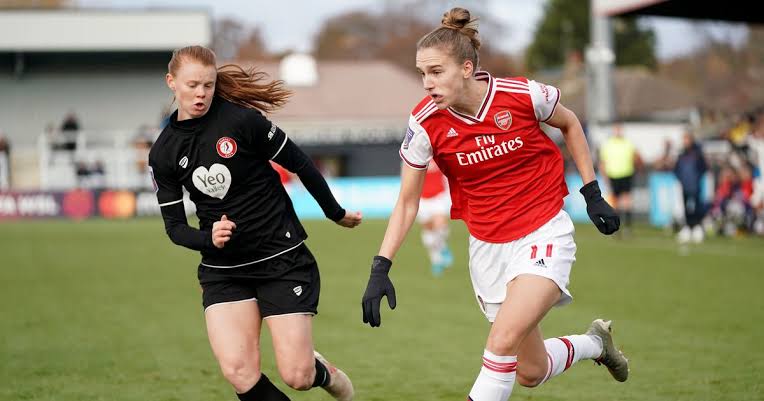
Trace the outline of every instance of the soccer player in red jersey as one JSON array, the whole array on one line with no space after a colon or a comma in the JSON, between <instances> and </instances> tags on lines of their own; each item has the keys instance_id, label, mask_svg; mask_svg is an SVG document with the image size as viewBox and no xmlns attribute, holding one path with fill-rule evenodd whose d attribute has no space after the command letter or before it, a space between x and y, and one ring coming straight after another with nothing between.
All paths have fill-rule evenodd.
<instances>
[{"instance_id":1,"label":"soccer player in red jersey","mask_svg":"<svg viewBox=\"0 0 764 401\"><path fill-rule=\"evenodd\" d=\"M453 264L453 256L448 246L449 226L448 227L449 212L451 204L445 177L435 163L430 163L426 173L421 194L417 218L422 228L421 233L422 241L427 251L431 264L431 270L434 276L440 276L444 270Z\"/></svg>"},{"instance_id":2,"label":"soccer player in red jersey","mask_svg":"<svg viewBox=\"0 0 764 401\"><path fill-rule=\"evenodd\" d=\"M448 178L452 203L451 218L464 220L470 233L469 266L472 283L481 310L492 324L484 350L482 367L467 399L474 401L504 401L509 398L515 381L526 387L535 387L562 373L579 360L592 359L606 366L616 380L625 381L628 376L628 361L613 343L608 322L597 318L585 334L543 339L539 323L553 306L568 304L572 299L568 288L569 274L575 258L574 226L563 208L563 198L568 194L560 151L540 127L541 122L560 129L585 185L580 190L587 203L587 212L599 231L608 235L618 230L620 223L618 216L602 197L595 175L588 145L578 118L559 102L560 90L523 77L497 78L479 69L477 23L466 9L454 8L444 14L441 26L423 37L417 44L416 66L420 72L427 96L413 109L400 153L405 165L402 169L401 189L378 255L374 257L369 281L362 302L364 322L374 327L381 325L380 300L385 295L391 308L396 306L395 291L388 275L393 259L415 218L427 167L433 159Z\"/></svg>"}]
</instances>

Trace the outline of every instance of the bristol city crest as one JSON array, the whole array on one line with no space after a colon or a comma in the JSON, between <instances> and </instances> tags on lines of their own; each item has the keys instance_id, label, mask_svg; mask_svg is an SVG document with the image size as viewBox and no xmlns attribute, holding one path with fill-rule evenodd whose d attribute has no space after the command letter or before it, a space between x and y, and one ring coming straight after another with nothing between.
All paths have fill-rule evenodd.
<instances>
[{"instance_id":1,"label":"bristol city crest","mask_svg":"<svg viewBox=\"0 0 764 401\"><path fill-rule=\"evenodd\" d=\"M512 123L512 117L511 113L507 110L497 112L494 116L494 119L497 126L498 127L503 130L508 130Z\"/></svg>"},{"instance_id":2,"label":"bristol city crest","mask_svg":"<svg viewBox=\"0 0 764 401\"><path fill-rule=\"evenodd\" d=\"M217 152L221 157L226 158L230 158L236 154L237 148L237 144L232 138L228 137L222 137L217 141L216 148Z\"/></svg>"}]
</instances>

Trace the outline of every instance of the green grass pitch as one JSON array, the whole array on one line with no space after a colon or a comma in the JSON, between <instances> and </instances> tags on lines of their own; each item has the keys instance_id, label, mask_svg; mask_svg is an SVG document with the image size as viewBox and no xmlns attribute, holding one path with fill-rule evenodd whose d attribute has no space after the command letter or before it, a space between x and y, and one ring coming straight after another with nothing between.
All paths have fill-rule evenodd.
<instances>
[{"instance_id":1,"label":"green grass pitch","mask_svg":"<svg viewBox=\"0 0 764 401\"><path fill-rule=\"evenodd\" d=\"M0 229L0 400L92 401L103 400L167 401L234 400L236 396L219 372L206 340L196 270L198 255L173 245L165 235L159 218L127 221L43 222L4 222ZM538 389L516 387L511 400L635 400L739 401L764 399L764 298L760 292L764 279L764 243L759 239L713 239L702 245L680 249L668 234L640 226L631 240L617 240L600 236L591 225L578 225L578 261L572 272L573 305L551 311L541 326L547 337L583 332L594 317L614 319L615 339L631 359L631 378L624 384L614 382L604 369L586 360ZM453 223L451 242L457 264L438 279L432 277L416 229L395 260L392 275L398 294L398 310L383 309L383 327L372 329L361 323L360 299L367 281L370 258L377 251L386 222L372 219L351 232L327 222L306 222L310 247L318 259L322 274L322 296L314 332L317 349L349 374L355 383L358 401L408 400L427 401L463 400L478 372L488 326L474 300L466 266L466 231L460 223ZM263 369L294 400L331 400L323 391L298 392L285 388L277 379L268 333L263 330Z\"/></svg>"}]
</instances>

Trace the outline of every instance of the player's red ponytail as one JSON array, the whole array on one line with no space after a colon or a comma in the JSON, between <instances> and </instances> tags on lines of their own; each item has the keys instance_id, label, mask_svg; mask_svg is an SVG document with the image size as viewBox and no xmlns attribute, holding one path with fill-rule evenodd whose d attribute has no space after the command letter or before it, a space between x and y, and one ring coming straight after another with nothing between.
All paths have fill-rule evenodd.
<instances>
[{"instance_id":1,"label":"player's red ponytail","mask_svg":"<svg viewBox=\"0 0 764 401\"><path fill-rule=\"evenodd\" d=\"M266 112L275 110L283 106L291 95L290 91L285 88L282 80L267 81L268 75L252 67L245 69L235 64L228 64L218 68L215 94L231 102L244 107L256 109ZM213 51L203 46L188 46L174 51L168 66L169 73L175 75L180 67L181 63L187 60L193 60L207 66L216 66L216 57Z\"/></svg>"}]
</instances>

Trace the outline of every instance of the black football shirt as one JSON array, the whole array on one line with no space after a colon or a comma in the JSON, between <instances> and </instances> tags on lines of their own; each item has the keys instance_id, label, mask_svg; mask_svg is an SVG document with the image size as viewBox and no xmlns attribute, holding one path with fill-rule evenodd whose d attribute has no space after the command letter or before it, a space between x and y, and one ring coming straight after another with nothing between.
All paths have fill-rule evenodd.
<instances>
[{"instance_id":1,"label":"black football shirt","mask_svg":"<svg viewBox=\"0 0 764 401\"><path fill-rule=\"evenodd\" d=\"M251 266L296 248L308 237L298 219L290 199L270 161L275 159L283 163L286 168L313 183L319 182L319 190L313 190L305 183L311 193L316 197L327 216L336 221L346 213L336 202L323 179L310 161L288 138L285 133L256 110L242 107L215 96L208 112L201 118L177 121L177 111L172 115L170 124L164 129L151 149L149 163L167 230L173 242L201 251L203 266L225 268ZM231 237L221 250L213 246L211 240L212 225L224 215L237 225ZM199 231L188 226L183 209L183 187L188 191L200 222ZM308 170L310 174L299 174Z\"/></svg>"}]
</instances>

